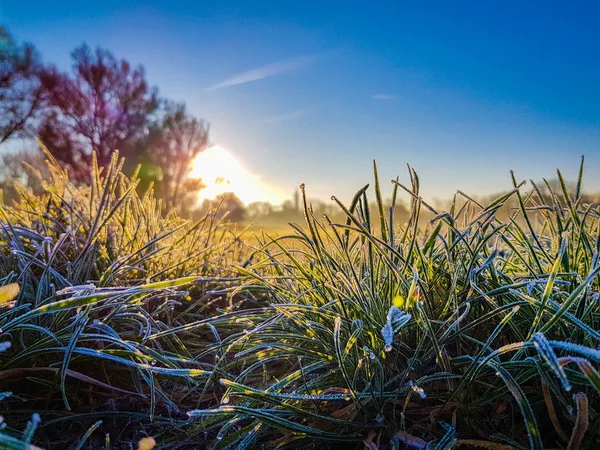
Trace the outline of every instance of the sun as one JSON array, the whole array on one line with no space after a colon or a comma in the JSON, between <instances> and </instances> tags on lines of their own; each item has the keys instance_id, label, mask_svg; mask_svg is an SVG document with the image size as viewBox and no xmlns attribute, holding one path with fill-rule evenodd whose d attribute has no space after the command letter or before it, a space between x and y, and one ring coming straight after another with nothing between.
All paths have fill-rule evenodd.
<instances>
[{"instance_id":1,"label":"sun","mask_svg":"<svg viewBox=\"0 0 600 450\"><path fill-rule=\"evenodd\" d=\"M199 201L206 199L213 199L223 193L232 192L246 204L258 201L267 201L277 204L289 197L282 190L263 182L261 176L249 172L234 155L231 151L221 146L215 145L200 153L192 162L191 178L201 178L206 187L199 191Z\"/></svg>"}]
</instances>

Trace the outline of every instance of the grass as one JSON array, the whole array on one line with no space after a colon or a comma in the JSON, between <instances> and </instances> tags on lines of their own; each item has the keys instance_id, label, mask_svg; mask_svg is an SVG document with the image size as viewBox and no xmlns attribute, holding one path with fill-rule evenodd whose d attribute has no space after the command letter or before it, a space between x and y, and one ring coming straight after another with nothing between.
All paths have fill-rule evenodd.
<instances>
[{"instance_id":1,"label":"grass","mask_svg":"<svg viewBox=\"0 0 600 450\"><path fill-rule=\"evenodd\" d=\"M420 449L481 448L488 449L597 448L600 443L599 259L599 206L584 204L582 185L583 163L575 190L569 190L559 171L559 189L528 189L513 176L511 190L485 205L459 192L448 211L437 211L420 197L418 175L410 168L408 186L392 181L392 208L386 209L375 165L374 178L375 215L366 188L359 191L349 206L333 198L346 218L342 222L315 216L304 196L305 223L275 234L235 232L213 213L193 224L172 213L163 215L151 192L139 196L135 178L124 177L117 156L104 173L95 168L91 188L76 187L53 161L43 196L34 196L23 187L18 205L2 207L0 285L19 284L20 290L10 305L0 305L0 342L11 342L0 358L5 427L0 438L26 449L29 441L42 448L134 448L141 439L152 436L159 448L315 448ZM409 199L411 215L406 223L393 223L393 208L402 195ZM496 214L515 204L506 221ZM423 217L434 217L422 228Z\"/></svg>"}]
</instances>

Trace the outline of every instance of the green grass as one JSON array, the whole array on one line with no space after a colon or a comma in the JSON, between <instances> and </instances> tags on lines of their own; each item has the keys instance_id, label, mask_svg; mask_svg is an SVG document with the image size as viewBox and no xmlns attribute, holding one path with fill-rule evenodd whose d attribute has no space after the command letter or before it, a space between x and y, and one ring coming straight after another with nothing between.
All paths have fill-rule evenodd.
<instances>
[{"instance_id":1,"label":"green grass","mask_svg":"<svg viewBox=\"0 0 600 450\"><path fill-rule=\"evenodd\" d=\"M43 196L34 196L23 188L18 206L1 206L0 284L18 283L22 288L10 307L0 305L0 341L12 344L0 357L0 379L7 398L2 399L4 421L11 427L1 431L0 439L19 439L46 448L129 448L146 436L153 436L160 448L420 448L425 449L478 448L496 449L597 448L600 443L600 406L599 208L584 203L581 174L574 192L569 191L559 171L560 190L529 190L513 176L511 191L484 205L460 193L447 211L437 211L420 198L418 175L410 168L408 186L393 181L391 195L394 204L402 196L411 203L408 223L392 223L393 212L384 207L380 181L374 168L375 215L369 206L368 189L359 191L349 206L336 201L347 219L333 223L328 217L317 217L304 199L305 223L274 233L236 232L213 213L193 224L172 213L163 216L151 192L138 196L135 180L123 176L117 158L103 174L96 169L91 188L74 187L55 163ZM500 220L496 214L515 203L508 220ZM42 417L34 435L31 426L33 413ZM423 217L434 217L422 228Z\"/></svg>"}]
</instances>

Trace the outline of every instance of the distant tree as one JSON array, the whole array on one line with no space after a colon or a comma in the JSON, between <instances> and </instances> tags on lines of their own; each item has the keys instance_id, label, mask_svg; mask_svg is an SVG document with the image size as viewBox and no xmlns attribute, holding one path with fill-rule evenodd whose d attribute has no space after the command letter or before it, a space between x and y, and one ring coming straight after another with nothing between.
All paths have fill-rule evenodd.
<instances>
[{"instance_id":1,"label":"distant tree","mask_svg":"<svg viewBox=\"0 0 600 450\"><path fill-rule=\"evenodd\" d=\"M314 213L317 217L321 217L323 214L327 214L332 219L336 214L340 212L340 208L332 202L327 203L319 200L310 201L312 209Z\"/></svg>"},{"instance_id":2,"label":"distant tree","mask_svg":"<svg viewBox=\"0 0 600 450\"><path fill-rule=\"evenodd\" d=\"M185 105L164 102L160 118L150 125L148 134L146 139L141 145L139 160L142 164L142 171L147 170L143 167L148 167L155 176L159 176L155 190L158 198L164 199L165 203L183 207L189 206L190 201L196 202L198 191L205 186L200 180L189 179L193 161L199 153L205 150L209 141L209 129L205 122L187 114Z\"/></svg>"},{"instance_id":3,"label":"distant tree","mask_svg":"<svg viewBox=\"0 0 600 450\"><path fill-rule=\"evenodd\" d=\"M268 202L259 201L255 202L249 203L246 209L247 211L247 218L250 220L255 220L266 217L273 213L273 205Z\"/></svg>"},{"instance_id":4,"label":"distant tree","mask_svg":"<svg viewBox=\"0 0 600 450\"><path fill-rule=\"evenodd\" d=\"M43 106L43 91L40 85L40 74L44 70L39 56L31 44L17 45L5 27L0 26L0 144L11 138L27 136L31 134L34 121L38 116Z\"/></svg>"},{"instance_id":5,"label":"distant tree","mask_svg":"<svg viewBox=\"0 0 600 450\"><path fill-rule=\"evenodd\" d=\"M546 202L552 203L551 197L555 196L560 199L564 199L564 194L561 183L558 178L554 178L535 182L535 183ZM576 187L576 182L565 181L565 187L569 196L573 199L575 197Z\"/></svg>"},{"instance_id":6,"label":"distant tree","mask_svg":"<svg viewBox=\"0 0 600 450\"><path fill-rule=\"evenodd\" d=\"M200 214L204 214L213 210L217 216L222 217L227 213L227 220L233 222L242 222L246 217L246 208L243 202L233 193L229 192L218 195L214 200L205 199L199 211Z\"/></svg>"},{"instance_id":7,"label":"distant tree","mask_svg":"<svg viewBox=\"0 0 600 450\"><path fill-rule=\"evenodd\" d=\"M299 189L296 189L294 192L294 197L293 195L294 203L294 208L296 211L300 211L300 193Z\"/></svg>"},{"instance_id":8,"label":"distant tree","mask_svg":"<svg viewBox=\"0 0 600 450\"><path fill-rule=\"evenodd\" d=\"M394 206L393 213L393 223L397 226L404 226L409 217L409 211L403 201L397 200ZM369 205L370 214L372 221L375 219L378 221L379 211L377 203L374 202ZM392 205L391 199L383 200L383 207L385 216L387 220L389 220L390 214L390 209ZM425 212L422 212L422 215L425 216Z\"/></svg>"},{"instance_id":9,"label":"distant tree","mask_svg":"<svg viewBox=\"0 0 600 450\"><path fill-rule=\"evenodd\" d=\"M101 49L92 50L84 45L72 52L73 66L71 75L59 71L55 68L43 72L40 79L44 93L48 100L49 110L39 127L39 137L58 161L62 163L76 181L88 182L91 163L91 153L95 150L100 166L107 166L115 149L127 158L145 137L148 132L149 117L157 108L156 91L148 86L142 66L132 69L127 60L117 60L109 51Z\"/></svg>"},{"instance_id":10,"label":"distant tree","mask_svg":"<svg viewBox=\"0 0 600 450\"><path fill-rule=\"evenodd\" d=\"M282 210L286 212L293 212L298 211L293 201L288 199L289 200L285 200L282 204Z\"/></svg>"}]
</instances>

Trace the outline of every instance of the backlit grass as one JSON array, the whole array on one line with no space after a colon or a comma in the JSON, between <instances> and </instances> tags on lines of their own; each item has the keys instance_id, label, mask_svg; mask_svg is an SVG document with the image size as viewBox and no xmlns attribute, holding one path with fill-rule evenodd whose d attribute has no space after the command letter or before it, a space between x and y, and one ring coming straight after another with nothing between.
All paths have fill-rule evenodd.
<instances>
[{"instance_id":1,"label":"backlit grass","mask_svg":"<svg viewBox=\"0 0 600 450\"><path fill-rule=\"evenodd\" d=\"M151 436L160 448L268 448L281 447L482 449L598 448L600 376L598 274L600 212L597 205L583 204L582 172L572 193L558 172L560 190L521 184L514 176L508 192L485 205L460 193L447 211L437 211L420 197L418 175L410 168L407 186L396 181L391 184L392 209L384 207L381 183L374 170L375 215L370 207L369 189L361 189L348 206L336 201L347 219L334 222L328 217L317 217L304 199L305 223L291 225L283 232L239 236L213 213L195 223L161 212L151 193L138 195L135 180L122 175L117 158L105 172L95 169L91 188L75 187L54 163L42 197L23 191L21 201L15 207L2 206L0 274L2 286L17 283L21 288L15 299L0 305L0 342L11 342L0 357L5 424L0 442L31 442L40 447L125 448ZM401 198L411 204L408 223L393 223L393 207ZM514 203L507 221L496 216Z\"/></svg>"}]
</instances>

